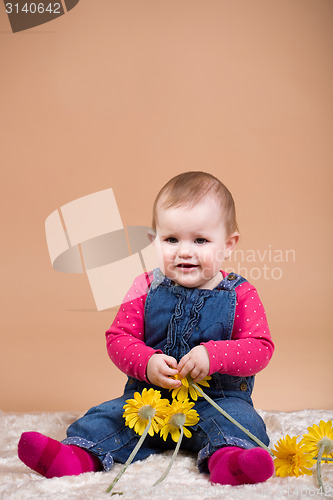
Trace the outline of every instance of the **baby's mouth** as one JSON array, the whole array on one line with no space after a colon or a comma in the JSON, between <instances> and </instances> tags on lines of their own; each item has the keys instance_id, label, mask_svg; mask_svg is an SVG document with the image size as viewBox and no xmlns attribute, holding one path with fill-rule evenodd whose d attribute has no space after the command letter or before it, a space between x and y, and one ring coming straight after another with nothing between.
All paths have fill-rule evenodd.
<instances>
[{"instance_id":1,"label":"baby's mouth","mask_svg":"<svg viewBox=\"0 0 333 500\"><path fill-rule=\"evenodd\" d=\"M187 263L181 263L176 266L178 268L189 269L198 267L198 265Z\"/></svg>"}]
</instances>

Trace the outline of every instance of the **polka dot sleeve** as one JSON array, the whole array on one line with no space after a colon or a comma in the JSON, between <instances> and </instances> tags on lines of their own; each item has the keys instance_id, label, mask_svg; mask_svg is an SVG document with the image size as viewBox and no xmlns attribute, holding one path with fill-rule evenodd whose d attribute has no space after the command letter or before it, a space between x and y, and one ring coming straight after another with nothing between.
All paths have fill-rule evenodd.
<instances>
[{"instance_id":1,"label":"polka dot sleeve","mask_svg":"<svg viewBox=\"0 0 333 500\"><path fill-rule=\"evenodd\" d=\"M136 279L125 297L111 326L106 333L106 343L109 356L115 365L126 374L139 380L148 381L146 377L146 368L148 361L153 354L160 351L147 346L144 341L144 307L148 289L149 279L149 275L145 273Z\"/></svg>"},{"instance_id":2,"label":"polka dot sleeve","mask_svg":"<svg viewBox=\"0 0 333 500\"><path fill-rule=\"evenodd\" d=\"M217 372L224 373L235 376L247 376L254 375L266 367L272 357L274 349L274 345L271 338L264 308L255 287L247 282L236 287L237 300L236 305L235 318L231 340L223 341L210 341L203 344L207 348L210 360L210 374Z\"/></svg>"}]
</instances>

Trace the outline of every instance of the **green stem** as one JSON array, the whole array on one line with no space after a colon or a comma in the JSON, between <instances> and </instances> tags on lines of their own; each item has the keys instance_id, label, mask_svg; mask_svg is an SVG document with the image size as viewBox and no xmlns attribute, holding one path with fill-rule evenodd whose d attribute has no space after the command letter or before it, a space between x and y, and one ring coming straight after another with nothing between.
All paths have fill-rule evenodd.
<instances>
[{"instance_id":1,"label":"green stem","mask_svg":"<svg viewBox=\"0 0 333 500\"><path fill-rule=\"evenodd\" d=\"M333 458L323 457L322 456L321 461L333 461ZM317 460L318 459L318 455L317 457L313 457L314 460Z\"/></svg>"},{"instance_id":2,"label":"green stem","mask_svg":"<svg viewBox=\"0 0 333 500\"><path fill-rule=\"evenodd\" d=\"M319 451L317 459L317 477L318 485L321 491L320 493L321 495L325 493L325 491L322 480L321 473L321 463L322 457L325 447L325 443L323 443L320 448Z\"/></svg>"},{"instance_id":3,"label":"green stem","mask_svg":"<svg viewBox=\"0 0 333 500\"><path fill-rule=\"evenodd\" d=\"M151 424L151 417L149 417L149 420L147 425L143 433L137 443L135 447L123 467L106 491L108 493L110 492L126 470L129 465L130 465L139 449L144 441L149 431Z\"/></svg>"},{"instance_id":4,"label":"green stem","mask_svg":"<svg viewBox=\"0 0 333 500\"><path fill-rule=\"evenodd\" d=\"M268 451L271 456L274 457L274 455L272 451L254 435L239 423L224 410L220 407L218 406L216 402L212 400L209 396L205 394L203 390L197 385L196 384L192 384L192 388L193 386L199 393L202 397L203 397L215 408L226 418L233 423L243 431L249 437L254 441L261 447Z\"/></svg>"},{"instance_id":5,"label":"green stem","mask_svg":"<svg viewBox=\"0 0 333 500\"><path fill-rule=\"evenodd\" d=\"M167 476L170 471L176 457L178 453L180 447L184 432L183 431L183 427L181 427L181 432L175 449L171 459L167 468L163 475L154 483L153 487L154 487L161 483Z\"/></svg>"}]
</instances>

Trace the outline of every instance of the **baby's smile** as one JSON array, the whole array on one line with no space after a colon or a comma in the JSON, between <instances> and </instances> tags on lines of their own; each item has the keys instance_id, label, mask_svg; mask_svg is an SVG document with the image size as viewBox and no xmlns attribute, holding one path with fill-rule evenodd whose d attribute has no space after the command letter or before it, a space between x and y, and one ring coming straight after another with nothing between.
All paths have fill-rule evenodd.
<instances>
[{"instance_id":1,"label":"baby's smile","mask_svg":"<svg viewBox=\"0 0 333 500\"><path fill-rule=\"evenodd\" d=\"M194 269L200 266L198 266L198 265L190 263L180 263L175 267L186 270L187 269Z\"/></svg>"}]
</instances>

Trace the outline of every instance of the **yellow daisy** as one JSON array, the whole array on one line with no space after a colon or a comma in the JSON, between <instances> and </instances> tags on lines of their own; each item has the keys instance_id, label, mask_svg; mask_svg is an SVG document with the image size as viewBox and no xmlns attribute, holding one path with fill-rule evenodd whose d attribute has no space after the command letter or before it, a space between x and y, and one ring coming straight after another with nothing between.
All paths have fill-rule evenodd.
<instances>
[{"instance_id":1,"label":"yellow daisy","mask_svg":"<svg viewBox=\"0 0 333 500\"><path fill-rule=\"evenodd\" d=\"M332 421L325 422L322 420L319 422L319 426L315 424L311 427L308 427L309 434L304 435L301 443L306 447L306 451L311 454L312 457L316 457L318 453L323 444L324 448L322 458L333 458L333 430ZM333 463L333 462L329 461L328 463Z\"/></svg>"},{"instance_id":2,"label":"yellow daisy","mask_svg":"<svg viewBox=\"0 0 333 500\"><path fill-rule=\"evenodd\" d=\"M198 399L198 396L202 396L198 392L192 385L192 379L189 374L184 379L179 379L179 375L174 375L176 376L172 377L178 380L181 380L182 384L181 386L170 390L172 393L172 397L178 399L182 401L190 397L195 401ZM213 377L207 376L199 382L196 382L197 385L201 385L205 387L209 387L208 381Z\"/></svg>"},{"instance_id":3,"label":"yellow daisy","mask_svg":"<svg viewBox=\"0 0 333 500\"><path fill-rule=\"evenodd\" d=\"M141 395L137 392L134 393L134 399L128 399L125 404L123 416L125 419L125 424L134 429L135 432L141 436L124 465L116 477L107 489L108 494L112 490L133 460L144 441L148 433L152 436L159 431L164 424L168 409L170 406L168 399L161 399L161 392L151 388L148 390L144 388Z\"/></svg>"},{"instance_id":4,"label":"yellow daisy","mask_svg":"<svg viewBox=\"0 0 333 500\"><path fill-rule=\"evenodd\" d=\"M184 426L191 426L196 424L199 420L199 416L196 410L191 409L195 403L191 402L187 399L183 401L173 399L171 406L169 408L168 417L166 418L164 427L159 431L165 442L169 433L174 441L177 442L174 452L167 468L163 475L154 483L153 487L155 487L165 479L170 471L180 448L180 447L184 433L186 437L192 437L191 432Z\"/></svg>"},{"instance_id":5,"label":"yellow daisy","mask_svg":"<svg viewBox=\"0 0 333 500\"><path fill-rule=\"evenodd\" d=\"M141 395L137 392L134 393L134 399L128 399L125 404L123 416L125 419L125 424L134 429L137 434L142 435L151 417L151 425L148 432L150 436L152 436L159 431L164 424L164 421L167 414L167 410L169 406L169 401L166 399L161 399L161 392L150 388L149 390L144 388Z\"/></svg>"},{"instance_id":6,"label":"yellow daisy","mask_svg":"<svg viewBox=\"0 0 333 500\"><path fill-rule=\"evenodd\" d=\"M174 441L178 442L181 433L181 429L183 429L184 435L189 438L192 436L191 432L184 426L192 426L196 424L199 420L199 416L196 410L191 409L195 403L188 400L181 401L174 399L171 404L169 408L168 415L165 421L165 424L160 431L161 437L166 441L167 437L169 433Z\"/></svg>"},{"instance_id":7,"label":"yellow daisy","mask_svg":"<svg viewBox=\"0 0 333 500\"><path fill-rule=\"evenodd\" d=\"M296 442L297 437L291 437L287 434L286 437L279 440L275 446L275 450L272 450L275 457L274 461L276 476L282 477L291 476L310 475L313 473L308 469L312 467L311 455L307 454L304 446L300 443Z\"/></svg>"}]
</instances>

